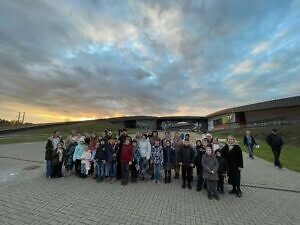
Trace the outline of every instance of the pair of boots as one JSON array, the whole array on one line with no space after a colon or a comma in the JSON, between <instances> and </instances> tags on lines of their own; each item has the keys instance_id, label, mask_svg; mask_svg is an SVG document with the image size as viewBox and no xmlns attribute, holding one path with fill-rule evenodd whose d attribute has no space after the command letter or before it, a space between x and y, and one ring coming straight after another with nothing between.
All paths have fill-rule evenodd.
<instances>
[{"instance_id":1,"label":"pair of boots","mask_svg":"<svg viewBox=\"0 0 300 225\"><path fill-rule=\"evenodd\" d=\"M169 170L165 170L165 183L171 183L171 171Z\"/></svg>"},{"instance_id":2,"label":"pair of boots","mask_svg":"<svg viewBox=\"0 0 300 225\"><path fill-rule=\"evenodd\" d=\"M189 180L187 185L188 189L192 189L192 186L190 181ZM186 187L186 182L184 179L182 186L183 189L187 188Z\"/></svg>"},{"instance_id":3,"label":"pair of boots","mask_svg":"<svg viewBox=\"0 0 300 225\"><path fill-rule=\"evenodd\" d=\"M220 199L218 195L214 195L210 193L208 193L208 199L211 200L214 198L217 200L221 200Z\"/></svg>"},{"instance_id":4,"label":"pair of boots","mask_svg":"<svg viewBox=\"0 0 300 225\"><path fill-rule=\"evenodd\" d=\"M236 194L237 197L241 198L242 197L242 193L240 189L241 188L234 187L233 188L229 193L232 194Z\"/></svg>"}]
</instances>

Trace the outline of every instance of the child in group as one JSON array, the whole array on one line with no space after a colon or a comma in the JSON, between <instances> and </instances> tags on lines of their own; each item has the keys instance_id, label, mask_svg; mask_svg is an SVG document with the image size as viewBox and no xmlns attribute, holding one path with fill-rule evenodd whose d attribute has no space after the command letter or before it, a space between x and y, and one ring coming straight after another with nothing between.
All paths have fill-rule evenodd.
<instances>
[{"instance_id":1,"label":"child in group","mask_svg":"<svg viewBox=\"0 0 300 225\"><path fill-rule=\"evenodd\" d=\"M129 166L132 165L133 155L134 148L132 144L131 145L131 141L130 137L126 137L125 139L125 143L123 145L121 149L120 160L121 164L122 180L121 184L123 185L127 185L129 177Z\"/></svg>"},{"instance_id":2,"label":"child in group","mask_svg":"<svg viewBox=\"0 0 300 225\"><path fill-rule=\"evenodd\" d=\"M217 182L217 190L222 194L224 194L224 179L227 175L228 168L227 161L221 156L221 152L220 150L216 150L215 154L219 164L218 175L219 180Z\"/></svg>"},{"instance_id":3,"label":"child in group","mask_svg":"<svg viewBox=\"0 0 300 225\"><path fill-rule=\"evenodd\" d=\"M62 177L62 166L64 158L64 152L63 143L58 143L57 146L57 148L53 151L52 156L52 178L58 178Z\"/></svg>"},{"instance_id":4,"label":"child in group","mask_svg":"<svg viewBox=\"0 0 300 225\"><path fill-rule=\"evenodd\" d=\"M117 139L116 138L112 138L108 141L107 148L107 152L106 169L106 174L108 178L107 178L106 182L108 182L112 183L116 176L116 149L117 151L116 143Z\"/></svg>"},{"instance_id":5,"label":"child in group","mask_svg":"<svg viewBox=\"0 0 300 225\"><path fill-rule=\"evenodd\" d=\"M95 154L95 159L97 163L97 178L96 182L102 182L104 180L105 170L105 166L107 158L107 145L104 140L105 139L101 139L99 146L97 147L96 156Z\"/></svg>"},{"instance_id":6,"label":"child in group","mask_svg":"<svg viewBox=\"0 0 300 225\"><path fill-rule=\"evenodd\" d=\"M73 141L72 143L72 140L66 149L65 155L65 157L66 155L65 160L66 176L70 176L72 174L73 164L73 156L75 151L76 145L77 147L77 142Z\"/></svg>"},{"instance_id":7,"label":"child in group","mask_svg":"<svg viewBox=\"0 0 300 225\"><path fill-rule=\"evenodd\" d=\"M131 167L130 165L131 173L131 182L137 182L138 172L140 168L140 149L136 139L135 138L132 142L132 144L134 148L133 159Z\"/></svg>"},{"instance_id":8,"label":"child in group","mask_svg":"<svg viewBox=\"0 0 300 225\"><path fill-rule=\"evenodd\" d=\"M217 188L218 173L219 165L218 161L214 155L213 153L212 146L210 145L208 145L205 150L206 150L206 153L203 155L202 160L203 173L203 177L206 181L207 189L208 193L208 197L210 200L214 197L216 200L220 200L219 199Z\"/></svg>"},{"instance_id":9,"label":"child in group","mask_svg":"<svg viewBox=\"0 0 300 225\"><path fill-rule=\"evenodd\" d=\"M111 183L115 180L117 179L117 168L118 160L118 156L120 156L120 147L119 140L115 137L111 140L113 140L112 143L113 154L110 172L111 172L111 176L112 178Z\"/></svg>"},{"instance_id":10,"label":"child in group","mask_svg":"<svg viewBox=\"0 0 300 225\"><path fill-rule=\"evenodd\" d=\"M73 155L73 161L75 164L76 175L79 177L81 173L81 156L82 154L85 150L87 146L86 147L84 137L82 137L79 139L79 143L76 147Z\"/></svg>"},{"instance_id":11,"label":"child in group","mask_svg":"<svg viewBox=\"0 0 300 225\"><path fill-rule=\"evenodd\" d=\"M88 147L87 145L85 149L85 150L81 156L81 175L80 175L82 178L86 178L88 174L91 167L91 162L90 164L91 156L91 151Z\"/></svg>"},{"instance_id":12,"label":"child in group","mask_svg":"<svg viewBox=\"0 0 300 225\"><path fill-rule=\"evenodd\" d=\"M165 176L165 183L171 183L171 171L174 167L175 163L175 151L173 147L171 145L171 141L166 139L165 146L163 149L163 160Z\"/></svg>"},{"instance_id":13,"label":"child in group","mask_svg":"<svg viewBox=\"0 0 300 225\"><path fill-rule=\"evenodd\" d=\"M196 142L196 146L195 151L196 151L195 156L195 162L197 173L198 180L197 181L197 187L196 189L198 192L201 191L204 180L203 179L203 174L202 161L202 157L205 152L205 148L204 150L201 140L197 140Z\"/></svg>"},{"instance_id":14,"label":"child in group","mask_svg":"<svg viewBox=\"0 0 300 225\"><path fill-rule=\"evenodd\" d=\"M141 161L140 166L140 174L142 181L148 180L149 178L149 162L151 155L151 145L147 137L147 134L143 134L141 139L138 144L140 148Z\"/></svg>"},{"instance_id":15,"label":"child in group","mask_svg":"<svg viewBox=\"0 0 300 225\"><path fill-rule=\"evenodd\" d=\"M50 179L52 175L52 159L53 147L52 140L50 139L48 139L45 147L46 151L45 152L46 168L46 177Z\"/></svg>"},{"instance_id":16,"label":"child in group","mask_svg":"<svg viewBox=\"0 0 300 225\"><path fill-rule=\"evenodd\" d=\"M160 139L156 139L154 142L154 145L152 146L151 157L151 162L153 166L154 170L154 181L155 183L159 183L160 181L161 166L163 163L163 149L161 145L160 144Z\"/></svg>"}]
</instances>

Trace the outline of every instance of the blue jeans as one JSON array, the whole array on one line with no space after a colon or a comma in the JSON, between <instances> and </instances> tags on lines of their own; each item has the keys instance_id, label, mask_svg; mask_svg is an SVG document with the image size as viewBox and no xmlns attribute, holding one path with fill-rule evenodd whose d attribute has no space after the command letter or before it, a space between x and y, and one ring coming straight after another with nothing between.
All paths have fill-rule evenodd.
<instances>
[{"instance_id":1,"label":"blue jeans","mask_svg":"<svg viewBox=\"0 0 300 225\"><path fill-rule=\"evenodd\" d=\"M249 157L253 157L253 145L249 145L247 146L248 150Z\"/></svg>"},{"instance_id":2,"label":"blue jeans","mask_svg":"<svg viewBox=\"0 0 300 225\"><path fill-rule=\"evenodd\" d=\"M46 177L48 177L52 176L52 165L50 164L52 164L51 160L46 160Z\"/></svg>"},{"instance_id":3,"label":"blue jeans","mask_svg":"<svg viewBox=\"0 0 300 225\"><path fill-rule=\"evenodd\" d=\"M102 160L100 161L98 161L97 164L97 170L98 178L103 177L104 177L105 173L105 165Z\"/></svg>"},{"instance_id":4,"label":"blue jeans","mask_svg":"<svg viewBox=\"0 0 300 225\"><path fill-rule=\"evenodd\" d=\"M160 163L158 164L154 164L154 179L155 181L159 181L160 180L161 170L161 164Z\"/></svg>"},{"instance_id":5,"label":"blue jeans","mask_svg":"<svg viewBox=\"0 0 300 225\"><path fill-rule=\"evenodd\" d=\"M108 176L111 177L115 177L116 175L116 162L112 161L112 162L108 164Z\"/></svg>"}]
</instances>

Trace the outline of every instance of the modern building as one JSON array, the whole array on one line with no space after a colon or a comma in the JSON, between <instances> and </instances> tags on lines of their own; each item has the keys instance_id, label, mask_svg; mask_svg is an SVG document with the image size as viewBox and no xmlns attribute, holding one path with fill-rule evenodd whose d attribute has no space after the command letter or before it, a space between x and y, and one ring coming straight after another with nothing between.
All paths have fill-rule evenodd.
<instances>
[{"instance_id":1,"label":"modern building","mask_svg":"<svg viewBox=\"0 0 300 225\"><path fill-rule=\"evenodd\" d=\"M155 130L159 130L170 129L168 130L177 129L187 129L196 130L201 132L207 131L207 117L185 116L163 117L141 116L133 116L131 117L124 117L112 118L108 120L112 123L117 124L121 127L132 128L148 129Z\"/></svg>"},{"instance_id":2,"label":"modern building","mask_svg":"<svg viewBox=\"0 0 300 225\"><path fill-rule=\"evenodd\" d=\"M208 131L214 130L227 129L243 127L275 125L294 124L300 122L300 95L295 97L286 98L275 100L262 102L243 106L221 110L211 114L207 115L208 123Z\"/></svg>"}]
</instances>

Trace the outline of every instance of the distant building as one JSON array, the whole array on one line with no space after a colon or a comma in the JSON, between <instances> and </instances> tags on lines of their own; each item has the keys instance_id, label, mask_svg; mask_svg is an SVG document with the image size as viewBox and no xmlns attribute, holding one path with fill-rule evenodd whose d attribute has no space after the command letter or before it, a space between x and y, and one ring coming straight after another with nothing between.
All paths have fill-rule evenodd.
<instances>
[{"instance_id":1,"label":"distant building","mask_svg":"<svg viewBox=\"0 0 300 225\"><path fill-rule=\"evenodd\" d=\"M207 117L185 116L163 117L141 116L134 116L130 117L124 117L112 118L108 120L113 124L117 124L121 127L132 128L136 128L144 130L164 130L169 129L167 130L184 129L194 130L196 131L203 132L207 131Z\"/></svg>"},{"instance_id":2,"label":"distant building","mask_svg":"<svg viewBox=\"0 0 300 225\"><path fill-rule=\"evenodd\" d=\"M277 125L294 124L300 122L300 96L295 96L297 97L293 97L275 100L262 102L243 106L232 108L226 109L207 115L208 123L208 131L214 130L227 129L244 127L259 126Z\"/></svg>"}]
</instances>

